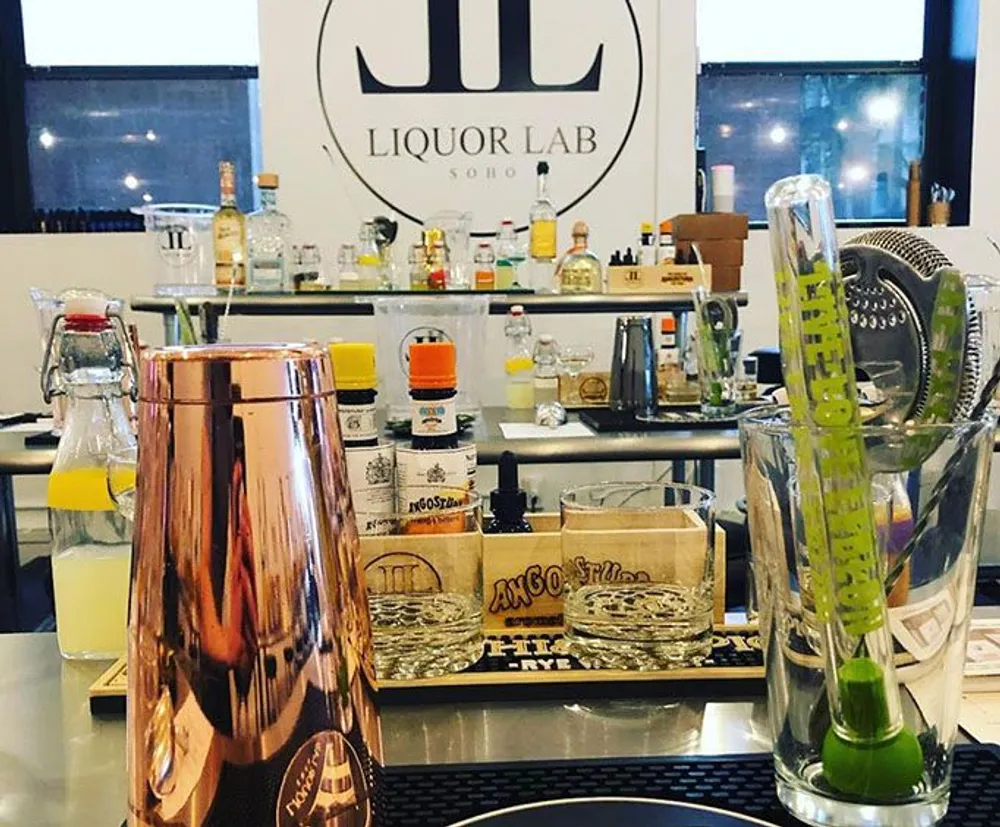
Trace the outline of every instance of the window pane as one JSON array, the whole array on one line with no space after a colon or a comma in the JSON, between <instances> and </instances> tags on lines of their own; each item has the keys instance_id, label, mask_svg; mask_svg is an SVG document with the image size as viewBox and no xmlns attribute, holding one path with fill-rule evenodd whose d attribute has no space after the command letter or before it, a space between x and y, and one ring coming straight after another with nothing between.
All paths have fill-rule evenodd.
<instances>
[{"instance_id":1,"label":"window pane","mask_svg":"<svg viewBox=\"0 0 1000 827\"><path fill-rule=\"evenodd\" d=\"M707 164L734 163L737 177L736 207L758 222L767 219L762 199L768 186L780 177L800 173L824 175L833 185L837 220L891 220L904 218L908 162L921 157L923 149L924 81L920 74L838 74L770 75L710 75L699 78L698 92L700 145L705 148Z\"/></svg>"},{"instance_id":2,"label":"window pane","mask_svg":"<svg viewBox=\"0 0 1000 827\"><path fill-rule=\"evenodd\" d=\"M920 60L923 54L924 0L840 0L821 4L811 0L697 0L697 35L699 59L702 63L757 62L900 61Z\"/></svg>"},{"instance_id":3,"label":"window pane","mask_svg":"<svg viewBox=\"0 0 1000 827\"><path fill-rule=\"evenodd\" d=\"M236 163L239 201L245 209L252 204L253 147L257 146L257 80L235 79L191 80L45 80L30 80L26 88L30 167L36 209L128 209L145 201L218 203L218 160L231 159Z\"/></svg>"},{"instance_id":4,"label":"window pane","mask_svg":"<svg viewBox=\"0 0 1000 827\"><path fill-rule=\"evenodd\" d=\"M34 66L79 66L216 65L257 66L259 61L257 0L172 0L168 3L158 3L147 0L22 0L27 64Z\"/></svg>"}]
</instances>

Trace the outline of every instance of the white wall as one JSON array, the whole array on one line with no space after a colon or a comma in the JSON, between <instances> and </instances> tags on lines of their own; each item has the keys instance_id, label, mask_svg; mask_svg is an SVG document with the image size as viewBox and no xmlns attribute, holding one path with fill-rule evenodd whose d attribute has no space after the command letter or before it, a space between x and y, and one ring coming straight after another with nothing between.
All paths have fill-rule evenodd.
<instances>
[{"instance_id":1,"label":"white wall","mask_svg":"<svg viewBox=\"0 0 1000 827\"><path fill-rule=\"evenodd\" d=\"M150 292L152 277L145 266L145 238L141 235L71 235L67 236L0 236L0 352L7 355L0 367L0 410L39 409L36 368L40 357L37 328L27 293L29 285L55 290L74 285L95 286L121 297ZM973 227L920 231L966 271L1000 273L1000 258L985 239L985 232L1000 237L1000 156L994 151L1000 118L993 105L1000 94L1000 4L983 2L981 12L973 174ZM656 196L661 216L690 208L693 155L695 53L693 0L669 0L670 16L662 12L669 4L661 4L660 26L670 47L663 51L654 72L659 86L658 160L648 172L657 176ZM776 342L776 307L766 232L752 232L747 244L743 287L750 292L751 306L741 315L747 349ZM244 341L314 337L373 338L372 319L310 319L234 319L227 331L231 339ZM564 342L592 342L598 350L598 362L608 361L612 317L588 317L535 317L536 330L551 332ZM324 202L314 205L313 220L321 219L331 240L351 237L355 231L355 213ZM269 91L265 82L263 104L266 135L295 127L295 112L287 108L278 90ZM545 491L557 490L566 479L594 479L642 472L642 464L630 469L581 467L554 469ZM485 365L484 404L501 404L504 399L500 358L491 358ZM720 502L730 503L742 490L737 463L724 463L718 478ZM262 0L262 29L266 37L292 36L271 6L277 0ZM641 208L620 196L601 204L630 227L641 218ZM492 318L488 331L487 353L502 353L501 320ZM139 317L142 336L151 342L161 341L158 317ZM38 502L22 485L22 504ZM323 165L314 174L327 176L329 169ZM995 489L1000 483L1000 474L994 474Z\"/></svg>"}]
</instances>

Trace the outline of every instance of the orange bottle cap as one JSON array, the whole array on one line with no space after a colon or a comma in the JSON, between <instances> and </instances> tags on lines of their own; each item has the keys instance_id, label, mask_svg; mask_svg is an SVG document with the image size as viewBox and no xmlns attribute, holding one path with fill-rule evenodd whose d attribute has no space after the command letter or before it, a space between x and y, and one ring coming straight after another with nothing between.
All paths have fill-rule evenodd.
<instances>
[{"instance_id":1,"label":"orange bottle cap","mask_svg":"<svg viewBox=\"0 0 1000 827\"><path fill-rule=\"evenodd\" d=\"M664 316L661 321L661 332L676 332L676 319L672 316Z\"/></svg>"},{"instance_id":2,"label":"orange bottle cap","mask_svg":"<svg viewBox=\"0 0 1000 827\"><path fill-rule=\"evenodd\" d=\"M455 388L457 384L456 359L455 345L450 342L411 343L409 351L410 362L409 367L410 388L428 390Z\"/></svg>"},{"instance_id":3,"label":"orange bottle cap","mask_svg":"<svg viewBox=\"0 0 1000 827\"><path fill-rule=\"evenodd\" d=\"M671 220L665 220L660 223L659 228L660 233L672 233L673 229Z\"/></svg>"}]
</instances>

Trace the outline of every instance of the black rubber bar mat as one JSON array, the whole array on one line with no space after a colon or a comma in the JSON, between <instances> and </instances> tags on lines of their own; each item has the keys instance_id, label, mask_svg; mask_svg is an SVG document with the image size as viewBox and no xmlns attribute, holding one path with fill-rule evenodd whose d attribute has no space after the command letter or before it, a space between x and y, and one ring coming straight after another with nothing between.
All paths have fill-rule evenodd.
<instances>
[{"instance_id":1,"label":"black rubber bar mat","mask_svg":"<svg viewBox=\"0 0 1000 827\"><path fill-rule=\"evenodd\" d=\"M379 682L380 698L382 704L503 700L536 700L635 697L668 697L689 696L694 692L702 696L763 695L765 690L763 660L759 635L756 627L728 626L714 630L712 655L700 666L654 671L589 670L565 651L561 633L487 634L482 658L463 672L422 680L392 680ZM115 716L124 714L127 677L125 658L118 660L89 689L91 713Z\"/></svg>"},{"instance_id":2,"label":"black rubber bar mat","mask_svg":"<svg viewBox=\"0 0 1000 827\"><path fill-rule=\"evenodd\" d=\"M584 797L621 796L661 799L699 804L749 816L784 827L800 827L801 823L787 814L776 799L771 754L706 758L665 758L581 761L522 762L499 764L387 767L383 791L386 817L379 827L445 827L459 821L502 808L534 802ZM956 748L950 809L942 824L946 827L994 827L1000 820L1000 747L992 745L969 745Z\"/></svg>"}]
</instances>

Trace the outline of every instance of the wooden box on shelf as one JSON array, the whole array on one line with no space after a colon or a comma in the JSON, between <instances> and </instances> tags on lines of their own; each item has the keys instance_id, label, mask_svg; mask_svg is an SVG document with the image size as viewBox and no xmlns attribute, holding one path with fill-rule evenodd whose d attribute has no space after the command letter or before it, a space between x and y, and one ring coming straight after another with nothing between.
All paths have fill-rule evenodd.
<instances>
[{"instance_id":1,"label":"wooden box on shelf","mask_svg":"<svg viewBox=\"0 0 1000 827\"><path fill-rule=\"evenodd\" d=\"M608 406L610 397L610 372L606 371L583 372L574 377L564 374L559 376L559 402L569 408L596 408Z\"/></svg>"},{"instance_id":2,"label":"wooden box on shelf","mask_svg":"<svg viewBox=\"0 0 1000 827\"><path fill-rule=\"evenodd\" d=\"M711 266L659 264L657 265L634 265L612 266L607 268L608 294L668 294L672 293L689 294L695 288L701 285L711 289L712 283Z\"/></svg>"}]
</instances>

